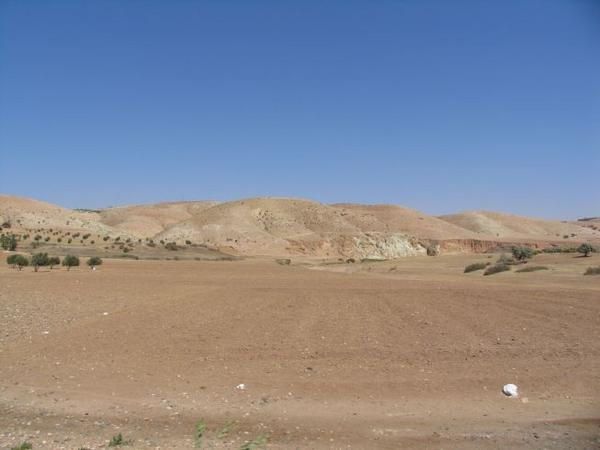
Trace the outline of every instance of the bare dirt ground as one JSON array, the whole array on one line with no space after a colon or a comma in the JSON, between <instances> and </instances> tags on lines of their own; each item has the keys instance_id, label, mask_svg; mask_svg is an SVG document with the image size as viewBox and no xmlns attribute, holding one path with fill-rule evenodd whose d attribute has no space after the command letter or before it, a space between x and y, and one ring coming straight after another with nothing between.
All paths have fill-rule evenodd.
<instances>
[{"instance_id":1,"label":"bare dirt ground","mask_svg":"<svg viewBox=\"0 0 600 450\"><path fill-rule=\"evenodd\" d=\"M95 272L85 268L17 272L2 264L0 274L0 448L10 448L28 440L35 449L105 448L110 438L120 432L133 448L191 449L195 444L195 424L202 419L206 423L203 448L240 448L246 441L268 439L268 448L304 449L349 448L358 449L437 448L586 449L600 448L600 276L582 276L585 267L599 264L599 257L577 258L572 254L538 255L531 264L547 264L549 271L517 274L512 272L483 277L480 272L462 274L465 264L487 260L487 255L416 257L382 263L278 266L271 260L220 261L142 261L108 260ZM518 399L506 398L500 391L505 383L517 383L522 396Z\"/></svg>"}]
</instances>

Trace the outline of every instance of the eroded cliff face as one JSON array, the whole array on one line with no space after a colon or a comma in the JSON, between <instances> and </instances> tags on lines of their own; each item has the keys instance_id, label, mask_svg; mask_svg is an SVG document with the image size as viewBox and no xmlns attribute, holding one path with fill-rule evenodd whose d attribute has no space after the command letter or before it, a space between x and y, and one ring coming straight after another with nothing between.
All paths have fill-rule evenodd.
<instances>
[{"instance_id":1,"label":"eroded cliff face","mask_svg":"<svg viewBox=\"0 0 600 450\"><path fill-rule=\"evenodd\" d=\"M426 247L422 245L415 239L404 234L388 233L363 233L359 234L322 236L318 239L300 240L288 240L290 244L286 250L293 254L299 254L308 256L329 257L339 257L361 259L389 259L426 254Z\"/></svg>"},{"instance_id":2,"label":"eroded cliff face","mask_svg":"<svg viewBox=\"0 0 600 450\"><path fill-rule=\"evenodd\" d=\"M531 242L515 241L513 242L503 241L468 239L449 239L451 240L436 241L436 244L439 245L441 253L487 253L503 251L510 251L513 246L525 246L536 249L540 249L551 246L552 242L539 241Z\"/></svg>"}]
</instances>

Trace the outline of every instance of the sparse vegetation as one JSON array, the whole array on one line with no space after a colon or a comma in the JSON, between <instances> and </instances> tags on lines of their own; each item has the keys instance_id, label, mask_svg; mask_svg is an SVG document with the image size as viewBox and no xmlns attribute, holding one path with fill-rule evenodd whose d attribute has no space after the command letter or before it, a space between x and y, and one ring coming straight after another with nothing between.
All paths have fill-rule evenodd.
<instances>
[{"instance_id":1,"label":"sparse vegetation","mask_svg":"<svg viewBox=\"0 0 600 450\"><path fill-rule=\"evenodd\" d=\"M488 262L481 262L479 263L474 263L469 265L465 267L464 272L464 273L468 273L476 271L485 269L486 267L490 265L490 263Z\"/></svg>"},{"instance_id":2,"label":"sparse vegetation","mask_svg":"<svg viewBox=\"0 0 600 450\"><path fill-rule=\"evenodd\" d=\"M7 263L12 266L11 267L15 268L15 266L19 270L29 265L29 260L25 256L18 254L14 254L16 255L11 255L7 257Z\"/></svg>"},{"instance_id":3,"label":"sparse vegetation","mask_svg":"<svg viewBox=\"0 0 600 450\"><path fill-rule=\"evenodd\" d=\"M284 265L290 265L291 263L291 259L283 258L279 259L276 259L277 264Z\"/></svg>"},{"instance_id":4,"label":"sparse vegetation","mask_svg":"<svg viewBox=\"0 0 600 450\"><path fill-rule=\"evenodd\" d=\"M2 234L0 237L0 246L5 250L12 251L16 250L17 246L17 240L14 234L6 235Z\"/></svg>"},{"instance_id":5,"label":"sparse vegetation","mask_svg":"<svg viewBox=\"0 0 600 450\"><path fill-rule=\"evenodd\" d=\"M196 424L195 428L194 439L195 447L197 448L201 448L204 435L206 431L206 425L204 421L203 420L199 420Z\"/></svg>"},{"instance_id":6,"label":"sparse vegetation","mask_svg":"<svg viewBox=\"0 0 600 450\"><path fill-rule=\"evenodd\" d=\"M534 255L534 250L528 247L521 246L519 247L516 246L511 249L513 257L518 261L524 261L533 257Z\"/></svg>"},{"instance_id":7,"label":"sparse vegetation","mask_svg":"<svg viewBox=\"0 0 600 450\"><path fill-rule=\"evenodd\" d=\"M120 434L113 436L109 442L108 446L110 447L114 447L131 445L133 441L129 440L125 440L122 435L122 433L118 433Z\"/></svg>"},{"instance_id":8,"label":"sparse vegetation","mask_svg":"<svg viewBox=\"0 0 600 450\"><path fill-rule=\"evenodd\" d=\"M101 258L96 256L92 257L90 257L87 261L87 265L92 269L97 266L101 265L103 262Z\"/></svg>"},{"instance_id":9,"label":"sparse vegetation","mask_svg":"<svg viewBox=\"0 0 600 450\"><path fill-rule=\"evenodd\" d=\"M600 266L597 266L593 267L588 267L584 273L584 275L600 275Z\"/></svg>"},{"instance_id":10,"label":"sparse vegetation","mask_svg":"<svg viewBox=\"0 0 600 450\"><path fill-rule=\"evenodd\" d=\"M262 449L266 448L267 441L267 437L264 435L259 435L259 436L252 440L248 442L247 442L240 447L240 450L253 450Z\"/></svg>"},{"instance_id":11,"label":"sparse vegetation","mask_svg":"<svg viewBox=\"0 0 600 450\"><path fill-rule=\"evenodd\" d=\"M177 251L179 248L175 242L169 242L165 244L165 249L172 251ZM162 244L162 241L161 242Z\"/></svg>"},{"instance_id":12,"label":"sparse vegetation","mask_svg":"<svg viewBox=\"0 0 600 450\"><path fill-rule=\"evenodd\" d=\"M524 267L515 271L517 273L523 273L539 271L548 270L550 269L546 266L526 266L528 267Z\"/></svg>"},{"instance_id":13,"label":"sparse vegetation","mask_svg":"<svg viewBox=\"0 0 600 450\"><path fill-rule=\"evenodd\" d=\"M592 245L588 243L583 243L577 248L577 252L582 254L586 257L587 257L594 251L594 247L592 247Z\"/></svg>"},{"instance_id":14,"label":"sparse vegetation","mask_svg":"<svg viewBox=\"0 0 600 450\"><path fill-rule=\"evenodd\" d=\"M67 255L63 258L62 265L66 266L68 271L72 268L70 267L75 267L80 265L80 261L78 257L73 255Z\"/></svg>"},{"instance_id":15,"label":"sparse vegetation","mask_svg":"<svg viewBox=\"0 0 600 450\"><path fill-rule=\"evenodd\" d=\"M49 258L47 253L37 253L31 256L31 264L34 268L34 272L38 272L38 268L41 266L48 266L49 264Z\"/></svg>"},{"instance_id":16,"label":"sparse vegetation","mask_svg":"<svg viewBox=\"0 0 600 450\"><path fill-rule=\"evenodd\" d=\"M504 265L512 265L517 264L517 261L513 258L512 258L505 254L502 254L498 259L496 262L497 264Z\"/></svg>"},{"instance_id":17,"label":"sparse vegetation","mask_svg":"<svg viewBox=\"0 0 600 450\"><path fill-rule=\"evenodd\" d=\"M14 447L11 447L11 450L29 450L33 449L33 445L31 443L27 442L24 442L19 445Z\"/></svg>"},{"instance_id":18,"label":"sparse vegetation","mask_svg":"<svg viewBox=\"0 0 600 450\"><path fill-rule=\"evenodd\" d=\"M51 270L52 270L55 265L60 265L60 258L55 256L53 257L49 257L48 262L48 264Z\"/></svg>"},{"instance_id":19,"label":"sparse vegetation","mask_svg":"<svg viewBox=\"0 0 600 450\"><path fill-rule=\"evenodd\" d=\"M510 265L506 264L499 263L490 266L484 271L483 276L491 275L502 272L511 270Z\"/></svg>"}]
</instances>

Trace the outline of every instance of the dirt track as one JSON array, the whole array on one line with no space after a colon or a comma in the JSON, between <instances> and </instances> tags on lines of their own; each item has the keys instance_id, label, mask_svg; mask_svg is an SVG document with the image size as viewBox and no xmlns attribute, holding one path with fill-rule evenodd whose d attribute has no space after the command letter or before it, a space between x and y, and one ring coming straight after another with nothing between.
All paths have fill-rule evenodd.
<instances>
[{"instance_id":1,"label":"dirt track","mask_svg":"<svg viewBox=\"0 0 600 450\"><path fill-rule=\"evenodd\" d=\"M19 272L0 266L0 449L28 440L37 448L99 448L120 431L139 448L191 448L194 444L194 424L202 417L209 429L204 442L218 448L239 448L242 443L262 435L268 436L269 448L600 448L600 277L582 277L582 268L599 257L574 259L572 255L544 255L538 260L554 269L543 273L506 273L489 277L461 272L466 263L482 259L475 256L415 257L392 263L329 266L315 270L302 266L281 267L270 261L205 262L191 261L107 261L96 273L86 269ZM522 399L508 399L500 392L503 383L519 384ZM230 421L232 430L224 436L215 436Z\"/></svg>"}]
</instances>

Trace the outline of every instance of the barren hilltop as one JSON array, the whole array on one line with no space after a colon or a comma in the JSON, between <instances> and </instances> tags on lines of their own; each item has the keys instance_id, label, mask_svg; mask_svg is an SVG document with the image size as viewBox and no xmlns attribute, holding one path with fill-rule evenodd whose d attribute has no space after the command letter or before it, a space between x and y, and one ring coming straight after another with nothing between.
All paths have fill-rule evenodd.
<instances>
[{"instance_id":1,"label":"barren hilltop","mask_svg":"<svg viewBox=\"0 0 600 450\"><path fill-rule=\"evenodd\" d=\"M290 256L386 259L427 253L483 251L519 243L537 247L574 245L583 241L600 242L600 228L594 219L570 222L545 220L493 212L477 211L435 217L415 210L394 205L324 204L309 200L289 198L255 198L224 202L202 201L164 203L117 207L98 210L73 210L27 198L0 195L0 222L4 231L19 235L23 245L54 246L79 249L83 248L143 255L158 248L177 249L200 248L209 253L242 256Z\"/></svg>"}]
</instances>

